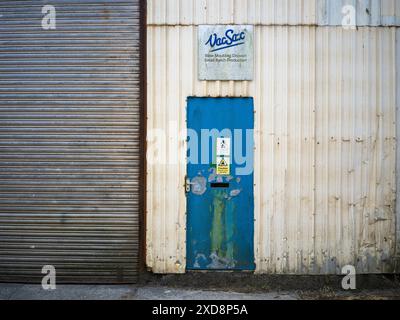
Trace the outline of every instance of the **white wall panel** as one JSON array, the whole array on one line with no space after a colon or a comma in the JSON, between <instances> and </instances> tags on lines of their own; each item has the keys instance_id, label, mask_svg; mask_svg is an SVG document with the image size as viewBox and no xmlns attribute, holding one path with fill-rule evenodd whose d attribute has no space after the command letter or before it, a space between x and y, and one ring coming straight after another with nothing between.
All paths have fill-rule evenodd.
<instances>
[{"instance_id":1,"label":"white wall panel","mask_svg":"<svg viewBox=\"0 0 400 320\"><path fill-rule=\"evenodd\" d=\"M356 11L357 26L400 26L400 0L148 0L148 25L188 25L211 24L243 24L266 25L297 25L310 26L314 25L327 26L341 26L343 18L342 8L346 5L353 5Z\"/></svg>"}]
</instances>

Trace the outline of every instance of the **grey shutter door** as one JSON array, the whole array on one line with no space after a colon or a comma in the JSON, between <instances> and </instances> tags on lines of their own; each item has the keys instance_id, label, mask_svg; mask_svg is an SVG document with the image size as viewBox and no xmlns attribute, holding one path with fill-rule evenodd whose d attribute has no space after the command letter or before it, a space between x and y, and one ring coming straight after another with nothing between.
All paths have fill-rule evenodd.
<instances>
[{"instance_id":1,"label":"grey shutter door","mask_svg":"<svg viewBox=\"0 0 400 320\"><path fill-rule=\"evenodd\" d=\"M52 265L56 268L57 282L129 283L135 281L138 273L139 239L140 117L140 1L71 0L31 1L0 1L0 281L41 282L43 265ZM56 30L42 29L43 6L49 4L56 8Z\"/></svg>"}]
</instances>

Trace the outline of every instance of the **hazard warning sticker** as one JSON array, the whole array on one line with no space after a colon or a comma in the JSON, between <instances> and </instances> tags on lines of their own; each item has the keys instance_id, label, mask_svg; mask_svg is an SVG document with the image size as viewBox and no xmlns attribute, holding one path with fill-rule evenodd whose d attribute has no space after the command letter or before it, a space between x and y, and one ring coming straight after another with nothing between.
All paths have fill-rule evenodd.
<instances>
[{"instance_id":1,"label":"hazard warning sticker","mask_svg":"<svg viewBox=\"0 0 400 320\"><path fill-rule=\"evenodd\" d=\"M222 157L218 156L217 159L217 175L230 175L230 159L226 157Z\"/></svg>"}]
</instances>

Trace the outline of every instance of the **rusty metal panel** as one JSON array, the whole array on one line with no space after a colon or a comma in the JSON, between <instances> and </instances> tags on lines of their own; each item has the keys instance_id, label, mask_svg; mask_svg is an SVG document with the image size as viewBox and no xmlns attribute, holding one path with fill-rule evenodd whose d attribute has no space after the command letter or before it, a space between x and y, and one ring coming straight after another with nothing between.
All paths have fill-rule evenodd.
<instances>
[{"instance_id":1,"label":"rusty metal panel","mask_svg":"<svg viewBox=\"0 0 400 320\"><path fill-rule=\"evenodd\" d=\"M396 135L394 118L396 110L395 47L395 28L360 28L351 32L335 27L286 27L256 26L254 38L255 48L255 81L198 81L197 76L197 26L161 26L149 25L148 30L148 156L156 150L165 156L158 162L149 163L147 174L147 265L156 273L185 273L186 245L186 202L184 190L186 139L185 133L186 101L187 96L209 97L254 97L255 111L255 260L258 272L297 274L336 274L344 264L355 264L359 272L376 273L393 271L395 240L395 173ZM155 130L171 133L156 137ZM176 162L167 161L171 156Z\"/></svg>"},{"instance_id":2,"label":"rusty metal panel","mask_svg":"<svg viewBox=\"0 0 400 320\"><path fill-rule=\"evenodd\" d=\"M42 278L41 267L48 264L56 266L57 282L134 282L138 273L139 229L139 173L140 153L139 149L140 101L140 15L139 0L75 0L23 1L1 1L0 6L0 120L0 281L37 281ZM47 4L56 6L56 30L42 30L42 7Z\"/></svg>"}]
</instances>

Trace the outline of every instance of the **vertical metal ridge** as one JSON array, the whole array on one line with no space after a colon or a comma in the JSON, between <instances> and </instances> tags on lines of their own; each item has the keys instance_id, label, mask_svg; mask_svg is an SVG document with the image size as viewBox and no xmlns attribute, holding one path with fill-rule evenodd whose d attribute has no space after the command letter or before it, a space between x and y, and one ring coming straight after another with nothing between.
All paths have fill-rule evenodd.
<instances>
[{"instance_id":1,"label":"vertical metal ridge","mask_svg":"<svg viewBox=\"0 0 400 320\"><path fill-rule=\"evenodd\" d=\"M396 267L395 272L400 272L400 199L400 149L399 145L400 141L400 27L395 29L396 44L395 48L396 56L396 250L395 265ZM400 5L398 5L396 9L400 10Z\"/></svg>"},{"instance_id":2,"label":"vertical metal ridge","mask_svg":"<svg viewBox=\"0 0 400 320\"><path fill-rule=\"evenodd\" d=\"M146 135L147 131L147 29L146 31L147 23L147 10L148 0L142 0L139 2L140 6L140 63L141 67L140 80L140 149L141 160L140 165L140 182L141 188L139 188L139 206L140 210L139 215L139 231L140 236L139 243L139 259L140 263L138 268L140 272L144 272L146 269L146 242L147 236L146 232L147 220L147 165L146 157L147 143Z\"/></svg>"}]
</instances>

